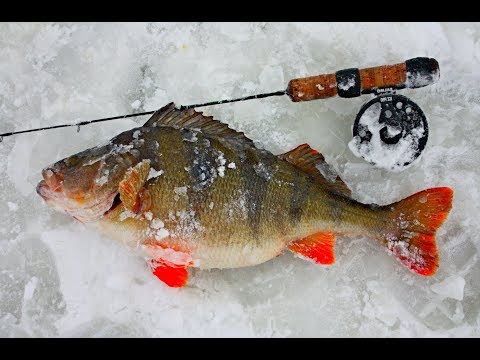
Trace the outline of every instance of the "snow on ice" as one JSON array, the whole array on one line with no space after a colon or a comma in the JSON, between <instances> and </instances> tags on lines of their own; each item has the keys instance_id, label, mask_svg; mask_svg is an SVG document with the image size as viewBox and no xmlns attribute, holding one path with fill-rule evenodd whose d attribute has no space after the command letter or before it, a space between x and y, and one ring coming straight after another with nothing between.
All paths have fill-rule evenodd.
<instances>
[{"instance_id":1,"label":"snow on ice","mask_svg":"<svg viewBox=\"0 0 480 360\"><path fill-rule=\"evenodd\" d=\"M332 169L349 185L356 200L386 204L432 186L451 186L455 191L452 212L437 234L440 261L439 272L429 279L411 273L371 239L339 237L336 242L336 263L329 267L317 266L287 253L263 264L246 268L190 272L189 287L171 290L155 278L142 258L70 218L47 207L34 190L43 168L57 160L104 142L121 132L142 125L148 117L131 118L86 126L78 134L75 128L64 128L4 138L0 145L0 213L0 336L157 337L184 336L277 336L385 336L390 337L479 336L480 323L480 225L477 215L480 211L480 128L477 121L480 116L480 25L476 23L159 23L1 23L0 30L0 132L99 118L140 110L155 110L173 100L178 105L238 97L285 88L289 79L334 72L346 68L394 64L420 55L437 58L442 76L435 85L399 91L421 106L429 121L429 140L423 155L402 172L391 172L375 167L349 151L352 123L362 104L370 99L369 95L351 99L335 98L294 104L285 96L203 108L205 114L222 120L273 153L283 153L305 142L321 152ZM219 173L236 170L225 158L216 165ZM155 222L157 237L167 236L161 222ZM188 222L191 214L169 214ZM410 73L411 81L423 81ZM161 176L160 168L149 176Z\"/></svg>"}]
</instances>

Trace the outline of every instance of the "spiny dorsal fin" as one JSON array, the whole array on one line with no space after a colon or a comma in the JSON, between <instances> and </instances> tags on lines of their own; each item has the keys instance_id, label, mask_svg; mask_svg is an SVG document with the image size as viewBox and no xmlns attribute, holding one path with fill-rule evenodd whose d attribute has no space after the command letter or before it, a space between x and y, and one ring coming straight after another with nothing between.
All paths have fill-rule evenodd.
<instances>
[{"instance_id":1,"label":"spiny dorsal fin","mask_svg":"<svg viewBox=\"0 0 480 360\"><path fill-rule=\"evenodd\" d=\"M229 128L228 125L217 120L214 120L212 116L204 116L202 112L196 112L193 108L181 110L176 108L173 101L155 112L152 116L144 125L144 127L155 127L166 126L181 129L191 129L200 130L203 134L213 135L228 141L240 142L249 145L254 146L253 141L249 139L241 132Z\"/></svg>"},{"instance_id":2,"label":"spiny dorsal fin","mask_svg":"<svg viewBox=\"0 0 480 360\"><path fill-rule=\"evenodd\" d=\"M126 208L130 210L135 212L138 210L139 202L139 194L141 190L145 183L148 179L150 167L150 159L145 159L126 172L123 179L119 184L119 189L120 199Z\"/></svg>"},{"instance_id":3,"label":"spiny dorsal fin","mask_svg":"<svg viewBox=\"0 0 480 360\"><path fill-rule=\"evenodd\" d=\"M307 173L318 183L335 193L341 195L351 197L351 191L347 186L325 161L323 155L313 149L307 144L303 144L294 149L278 156L282 159L290 163L299 169Z\"/></svg>"}]
</instances>

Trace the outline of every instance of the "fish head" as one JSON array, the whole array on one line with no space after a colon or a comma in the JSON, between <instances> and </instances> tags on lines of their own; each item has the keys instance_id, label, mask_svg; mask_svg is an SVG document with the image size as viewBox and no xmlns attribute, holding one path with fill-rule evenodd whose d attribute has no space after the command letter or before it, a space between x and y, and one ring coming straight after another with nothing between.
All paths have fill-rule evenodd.
<instances>
[{"instance_id":1,"label":"fish head","mask_svg":"<svg viewBox=\"0 0 480 360\"><path fill-rule=\"evenodd\" d=\"M38 194L43 198L50 207L67 214L84 223L99 220L107 212L120 204L118 186L127 171L141 161L141 142L133 137L133 130L121 134L111 140L107 144L88 149L63 159L43 169L42 173L43 179L38 184L36 189Z\"/></svg>"}]
</instances>

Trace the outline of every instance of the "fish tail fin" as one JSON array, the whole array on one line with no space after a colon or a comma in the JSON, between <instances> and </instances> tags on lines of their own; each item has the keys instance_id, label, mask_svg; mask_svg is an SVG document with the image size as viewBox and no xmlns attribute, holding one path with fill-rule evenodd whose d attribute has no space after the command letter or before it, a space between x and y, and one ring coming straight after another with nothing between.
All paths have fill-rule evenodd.
<instances>
[{"instance_id":1,"label":"fish tail fin","mask_svg":"<svg viewBox=\"0 0 480 360\"><path fill-rule=\"evenodd\" d=\"M437 230L445 220L452 206L453 190L447 187L439 187L425 190L412 195L398 202L388 205L384 207L388 214L388 219L391 226L383 231L381 237L388 250L404 265L416 273L426 276L430 276L435 273L439 265L438 254L435 239L435 234Z\"/></svg>"}]
</instances>

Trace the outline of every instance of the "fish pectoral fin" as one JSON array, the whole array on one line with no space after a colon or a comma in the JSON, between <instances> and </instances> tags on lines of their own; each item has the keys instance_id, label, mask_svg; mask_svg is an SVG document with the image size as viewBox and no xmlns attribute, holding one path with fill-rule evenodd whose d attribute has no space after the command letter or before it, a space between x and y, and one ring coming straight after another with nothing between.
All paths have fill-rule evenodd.
<instances>
[{"instance_id":1,"label":"fish pectoral fin","mask_svg":"<svg viewBox=\"0 0 480 360\"><path fill-rule=\"evenodd\" d=\"M163 282L170 287L183 287L186 285L188 278L188 272L185 265L180 265L168 264L162 260L150 260L150 265L153 274L157 277Z\"/></svg>"},{"instance_id":2,"label":"fish pectoral fin","mask_svg":"<svg viewBox=\"0 0 480 360\"><path fill-rule=\"evenodd\" d=\"M301 239L293 241L288 247L292 252L312 260L316 263L326 265L333 264L335 260L334 253L335 236L329 233L318 232Z\"/></svg>"},{"instance_id":3,"label":"fish pectoral fin","mask_svg":"<svg viewBox=\"0 0 480 360\"><path fill-rule=\"evenodd\" d=\"M126 208L134 212L138 212L141 207L146 208L141 204L149 201L149 194L144 191L143 187L148 179L150 167L150 160L145 159L127 171L119 185L119 189L120 199Z\"/></svg>"},{"instance_id":4,"label":"fish pectoral fin","mask_svg":"<svg viewBox=\"0 0 480 360\"><path fill-rule=\"evenodd\" d=\"M303 144L283 154L278 155L279 158L290 163L298 169L306 173L317 182L317 183L335 193L342 196L351 197L351 191L348 187L326 162L323 155L317 151L313 149L307 144Z\"/></svg>"}]
</instances>

